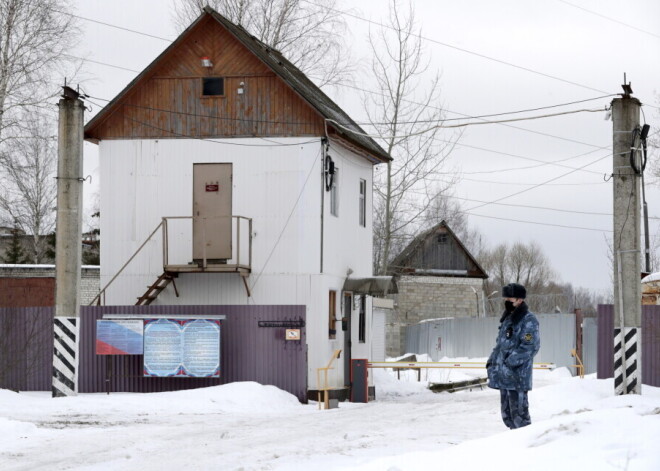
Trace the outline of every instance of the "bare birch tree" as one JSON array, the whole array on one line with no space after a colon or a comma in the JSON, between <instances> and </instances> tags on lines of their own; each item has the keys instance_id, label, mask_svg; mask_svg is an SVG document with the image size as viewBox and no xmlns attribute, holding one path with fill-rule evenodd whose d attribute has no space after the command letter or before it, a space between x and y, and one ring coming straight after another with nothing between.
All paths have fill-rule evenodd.
<instances>
[{"instance_id":1,"label":"bare birch tree","mask_svg":"<svg viewBox=\"0 0 660 471\"><path fill-rule=\"evenodd\" d=\"M71 78L77 73L80 63L69 56L67 51L74 45L79 33L75 19L69 14L70 6L68 0L1 0L0 5L0 219L5 225L14 224L33 238L28 259L35 264L41 262L47 249L44 235L54 230L54 216L53 209L56 192L56 148L54 120L57 115L53 99L58 93L65 77Z\"/></svg>"},{"instance_id":2,"label":"bare birch tree","mask_svg":"<svg viewBox=\"0 0 660 471\"><path fill-rule=\"evenodd\" d=\"M0 220L7 224L11 221L26 234L32 235L28 257L31 263L42 263L48 249L45 235L54 231L55 221L54 209L56 197L56 183L55 176L57 164L57 142L53 123L46 117L35 114L28 115L24 114L21 120L26 136L5 141L0 152Z\"/></svg>"},{"instance_id":3,"label":"bare birch tree","mask_svg":"<svg viewBox=\"0 0 660 471\"><path fill-rule=\"evenodd\" d=\"M389 16L384 28L376 33L370 32L370 43L373 56L372 67L377 93L364 95L364 104L371 127L394 160L376 169L374 185L374 204L376 215L374 219L374 250L378 264L375 270L381 274L387 273L389 262L419 228L420 219L428 209L434 199L443 189L437 177L457 139L457 135L443 136L438 126L445 115L440 108L440 78L438 72L428 79L429 62L425 60L420 34L415 24L415 13L411 3L398 0L391 0L389 6ZM450 184L444 184L446 189Z\"/></svg>"},{"instance_id":4,"label":"bare birch tree","mask_svg":"<svg viewBox=\"0 0 660 471\"><path fill-rule=\"evenodd\" d=\"M174 23L181 32L186 28L200 15L203 8L208 5L233 22L240 25L261 41L280 52L320 86L335 84L347 78L351 72L351 60L344 43L346 24L341 14L336 8L337 0L324 0L323 5L317 5L312 2L300 0L174 0Z\"/></svg>"},{"instance_id":5,"label":"bare birch tree","mask_svg":"<svg viewBox=\"0 0 660 471\"><path fill-rule=\"evenodd\" d=\"M488 293L495 291L500 291L501 287L512 282L519 283L527 287L528 297L527 301L531 309L537 312L553 312L558 305L564 313L570 306L570 297L559 283L547 257L543 252L542 247L535 242L526 243L516 242L510 245L506 243L499 244L491 249L485 249L477 259L490 277L484 281L484 290ZM489 306L489 311L496 312L500 310L496 303L502 299L496 296Z\"/></svg>"},{"instance_id":6,"label":"bare birch tree","mask_svg":"<svg viewBox=\"0 0 660 471\"><path fill-rule=\"evenodd\" d=\"M12 137L24 135L25 130L20 119L26 112L31 113L38 109L48 107L55 109L52 105L47 105L47 101L56 95L67 70L73 74L78 67L66 53L72 46L78 34L75 19L66 13L70 10L66 0L1 0L0 5L0 141Z\"/></svg>"},{"instance_id":7,"label":"bare birch tree","mask_svg":"<svg viewBox=\"0 0 660 471\"><path fill-rule=\"evenodd\" d=\"M424 215L424 226L430 228L438 224L444 220L447 224L471 253L473 256L478 257L482 250L484 250L483 241L479 231L469 226L468 217L459 202L452 198L451 194L447 192L441 192L432 199Z\"/></svg>"}]
</instances>

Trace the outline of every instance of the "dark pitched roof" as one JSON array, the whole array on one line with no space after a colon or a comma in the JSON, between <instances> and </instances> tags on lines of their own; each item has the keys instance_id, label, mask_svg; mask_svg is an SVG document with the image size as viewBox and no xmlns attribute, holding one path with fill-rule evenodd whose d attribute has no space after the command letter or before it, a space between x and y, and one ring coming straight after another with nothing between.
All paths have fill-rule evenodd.
<instances>
[{"instance_id":1,"label":"dark pitched roof","mask_svg":"<svg viewBox=\"0 0 660 471\"><path fill-rule=\"evenodd\" d=\"M117 102L142 78L174 47L180 43L190 30L206 16L210 15L265 64L306 101L324 118L334 120L346 127L360 133L366 132L356 123L335 103L301 71L289 61L278 51L270 47L245 30L242 26L233 23L207 5L202 14L162 53L101 111L86 125L86 129L91 127L102 118L105 113ZM353 144L358 146L374 156L376 162L392 160L384 149L370 137L352 133L333 126L329 122L328 127L332 128L339 136Z\"/></svg>"},{"instance_id":2,"label":"dark pitched roof","mask_svg":"<svg viewBox=\"0 0 660 471\"><path fill-rule=\"evenodd\" d=\"M482 278L488 278L488 275L443 219L442 222L431 228L421 233L416 237L411 242L390 264L390 274L411 275L462 276ZM448 260L441 260L430 258L431 262L444 262L448 264L444 266L419 266L419 259L432 243L431 239L441 233L448 234L458 245L459 250L465 254L466 258L466 266L460 269L466 272L460 275L455 266L451 266ZM428 257L424 258L428 261Z\"/></svg>"}]
</instances>

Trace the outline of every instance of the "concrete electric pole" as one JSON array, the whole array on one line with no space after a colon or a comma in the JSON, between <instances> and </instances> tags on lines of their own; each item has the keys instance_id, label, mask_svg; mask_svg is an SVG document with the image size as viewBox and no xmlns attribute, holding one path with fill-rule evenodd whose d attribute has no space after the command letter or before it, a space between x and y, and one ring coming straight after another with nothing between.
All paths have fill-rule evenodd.
<instances>
[{"instance_id":1,"label":"concrete electric pole","mask_svg":"<svg viewBox=\"0 0 660 471\"><path fill-rule=\"evenodd\" d=\"M82 201L82 190L83 120L84 105L77 92L65 85L59 105L58 156L57 187L56 251L56 282L52 392L52 397L59 397L76 395L78 390L78 377L79 313L80 299L79 290L81 273Z\"/></svg>"},{"instance_id":2,"label":"concrete electric pole","mask_svg":"<svg viewBox=\"0 0 660 471\"><path fill-rule=\"evenodd\" d=\"M614 295L615 326L614 333L614 372L615 394L641 394L641 284L640 280L641 266L640 195L640 176L634 165L637 152L631 149L636 145L631 143L635 135L635 129L639 127L640 101L631 97L632 91L629 84L623 84L624 94L612 101L613 137L613 223Z\"/></svg>"}]
</instances>

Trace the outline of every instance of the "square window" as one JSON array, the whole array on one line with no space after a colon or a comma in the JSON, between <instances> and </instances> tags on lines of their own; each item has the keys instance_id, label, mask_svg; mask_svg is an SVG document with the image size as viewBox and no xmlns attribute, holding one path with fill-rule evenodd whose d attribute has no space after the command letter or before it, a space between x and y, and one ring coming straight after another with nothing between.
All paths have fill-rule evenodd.
<instances>
[{"instance_id":1,"label":"square window","mask_svg":"<svg viewBox=\"0 0 660 471\"><path fill-rule=\"evenodd\" d=\"M224 78L220 77L205 77L202 79L203 83L203 96L224 96Z\"/></svg>"},{"instance_id":2,"label":"square window","mask_svg":"<svg viewBox=\"0 0 660 471\"><path fill-rule=\"evenodd\" d=\"M359 195L359 225L366 228L366 180L360 178Z\"/></svg>"},{"instance_id":3,"label":"square window","mask_svg":"<svg viewBox=\"0 0 660 471\"><path fill-rule=\"evenodd\" d=\"M330 289L329 294L329 308L328 312L329 316L328 318L329 324L329 334L328 339L336 339L336 291Z\"/></svg>"}]
</instances>

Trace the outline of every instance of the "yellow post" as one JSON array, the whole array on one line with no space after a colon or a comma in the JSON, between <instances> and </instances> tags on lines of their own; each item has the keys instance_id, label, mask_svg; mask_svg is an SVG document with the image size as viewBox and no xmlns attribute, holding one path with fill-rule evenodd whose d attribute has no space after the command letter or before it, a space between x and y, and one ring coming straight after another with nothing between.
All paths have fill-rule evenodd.
<instances>
[{"instance_id":1,"label":"yellow post","mask_svg":"<svg viewBox=\"0 0 660 471\"><path fill-rule=\"evenodd\" d=\"M339 349L334 351L328 363L325 367L321 367L317 368L317 380L318 402L318 406L320 410L322 401L325 409L329 409L329 391L334 388L328 387L328 370L333 369L332 365L335 360L338 359L342 349ZM321 386L320 374L322 370L324 374L323 382L323 386Z\"/></svg>"}]
</instances>

